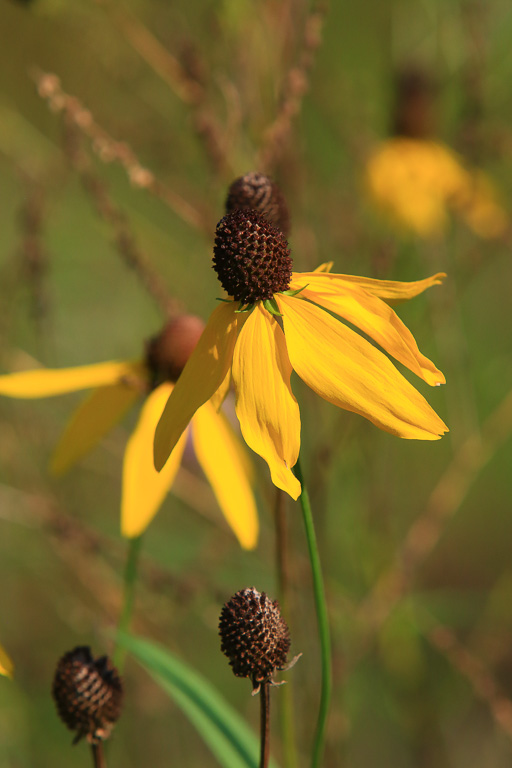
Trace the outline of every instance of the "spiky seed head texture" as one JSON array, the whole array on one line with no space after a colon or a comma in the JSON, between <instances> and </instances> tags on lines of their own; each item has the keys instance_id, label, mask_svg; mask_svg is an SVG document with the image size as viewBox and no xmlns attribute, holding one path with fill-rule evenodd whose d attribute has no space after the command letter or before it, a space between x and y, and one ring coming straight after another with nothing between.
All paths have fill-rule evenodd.
<instances>
[{"instance_id":1,"label":"spiky seed head texture","mask_svg":"<svg viewBox=\"0 0 512 768\"><path fill-rule=\"evenodd\" d=\"M250 678L255 688L261 683L271 680L274 671L282 669L286 666L286 659L290 646L290 639L288 627L280 613L278 602L270 600L265 592L260 593L254 588L246 588L236 593L224 606L220 615L219 630L221 641L221 650L227 657L235 675Z\"/></svg>"},{"instance_id":2,"label":"spiky seed head texture","mask_svg":"<svg viewBox=\"0 0 512 768\"><path fill-rule=\"evenodd\" d=\"M225 208L227 213L240 209L254 209L268 220L271 225L278 227L287 238L290 231L290 219L288 207L283 194L278 186L270 177L258 172L250 172L236 179L229 187Z\"/></svg>"},{"instance_id":3,"label":"spiky seed head texture","mask_svg":"<svg viewBox=\"0 0 512 768\"><path fill-rule=\"evenodd\" d=\"M65 654L58 662L53 682L52 691L59 715L69 729L77 732L74 744L84 736L92 744L108 738L114 725L120 716L123 696L123 687L120 677L107 656L94 659L89 646L79 646Z\"/></svg>"},{"instance_id":4,"label":"spiky seed head texture","mask_svg":"<svg viewBox=\"0 0 512 768\"><path fill-rule=\"evenodd\" d=\"M215 238L213 265L223 287L229 295L245 304L250 304L260 300L271 299L275 293L288 290L292 271L292 261L287 241L282 232L271 224L256 211L247 209L235 211L224 216L217 226Z\"/></svg>"}]
</instances>

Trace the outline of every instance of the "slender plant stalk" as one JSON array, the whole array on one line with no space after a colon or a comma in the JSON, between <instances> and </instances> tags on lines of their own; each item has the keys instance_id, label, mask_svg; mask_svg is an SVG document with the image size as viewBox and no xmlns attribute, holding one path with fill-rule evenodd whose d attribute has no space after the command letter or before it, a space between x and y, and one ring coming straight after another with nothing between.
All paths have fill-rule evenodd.
<instances>
[{"instance_id":1,"label":"slender plant stalk","mask_svg":"<svg viewBox=\"0 0 512 768\"><path fill-rule=\"evenodd\" d=\"M289 622L289 578L288 555L288 543L286 511L286 498L284 492L276 487L274 513L275 535L276 565L278 586L278 596L282 613L285 619ZM290 680L287 685L283 687L282 693L279 698L279 704L280 724L285 768L298 768L298 758L296 746L294 711L293 688Z\"/></svg>"},{"instance_id":2,"label":"slender plant stalk","mask_svg":"<svg viewBox=\"0 0 512 768\"><path fill-rule=\"evenodd\" d=\"M270 733L270 683L266 682L261 684L260 693L260 733L261 747L259 768L268 768L270 752L270 741L269 737Z\"/></svg>"},{"instance_id":3,"label":"slender plant stalk","mask_svg":"<svg viewBox=\"0 0 512 768\"><path fill-rule=\"evenodd\" d=\"M286 514L286 498L284 493L280 488L275 488L274 524L275 526L275 546L276 566L280 606L284 614L288 614L288 589L289 579L288 556L288 542Z\"/></svg>"},{"instance_id":4,"label":"slender plant stalk","mask_svg":"<svg viewBox=\"0 0 512 768\"><path fill-rule=\"evenodd\" d=\"M319 768L323 753L328 713L332 687L331 648L329 626L326 600L319 554L308 493L305 486L300 464L300 459L295 466L295 473L302 486L300 499L309 553L312 574L314 595L317 617L321 656L321 695L311 760L311 768Z\"/></svg>"},{"instance_id":5,"label":"slender plant stalk","mask_svg":"<svg viewBox=\"0 0 512 768\"><path fill-rule=\"evenodd\" d=\"M138 571L138 564L142 541L142 536L140 536L129 540L127 557L124 574L123 587L123 603L117 629L117 634L123 633L128 631L130 627L133 610L135 593ZM113 654L113 663L120 672L123 668L126 655L125 649L120 646L116 638L115 648Z\"/></svg>"},{"instance_id":6,"label":"slender plant stalk","mask_svg":"<svg viewBox=\"0 0 512 768\"><path fill-rule=\"evenodd\" d=\"M93 762L94 768L106 768L106 763L102 743L100 742L97 744L91 744L92 748Z\"/></svg>"}]
</instances>

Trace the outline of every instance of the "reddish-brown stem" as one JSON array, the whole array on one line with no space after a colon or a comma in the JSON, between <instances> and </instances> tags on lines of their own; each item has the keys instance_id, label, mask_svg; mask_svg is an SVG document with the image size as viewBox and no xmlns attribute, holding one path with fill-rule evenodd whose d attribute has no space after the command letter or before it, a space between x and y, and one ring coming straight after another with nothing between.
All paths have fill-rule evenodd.
<instances>
[{"instance_id":1,"label":"reddish-brown stem","mask_svg":"<svg viewBox=\"0 0 512 768\"><path fill-rule=\"evenodd\" d=\"M106 768L105 755L104 757L103 746L101 742L97 744L92 744L91 747L92 747L93 761L94 768Z\"/></svg>"},{"instance_id":2,"label":"reddish-brown stem","mask_svg":"<svg viewBox=\"0 0 512 768\"><path fill-rule=\"evenodd\" d=\"M261 683L260 696L260 736L261 744L259 768L268 768L270 752L270 700L269 696L270 690L270 682Z\"/></svg>"},{"instance_id":3,"label":"reddish-brown stem","mask_svg":"<svg viewBox=\"0 0 512 768\"><path fill-rule=\"evenodd\" d=\"M275 488L275 495L274 517L275 529L275 549L276 565L279 593L279 599L282 607L287 611L287 598L289 578L287 548L288 550L286 515L286 499L284 493L281 489Z\"/></svg>"}]
</instances>

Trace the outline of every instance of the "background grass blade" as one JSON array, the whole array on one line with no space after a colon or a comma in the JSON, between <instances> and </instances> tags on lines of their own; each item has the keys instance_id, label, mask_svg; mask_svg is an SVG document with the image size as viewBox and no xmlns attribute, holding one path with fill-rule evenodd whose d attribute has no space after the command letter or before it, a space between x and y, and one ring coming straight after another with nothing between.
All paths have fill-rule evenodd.
<instances>
[{"instance_id":1,"label":"background grass blade","mask_svg":"<svg viewBox=\"0 0 512 768\"><path fill-rule=\"evenodd\" d=\"M126 635L122 635L119 640L120 644L130 652L149 673L160 687L165 690L194 726L219 762L225 768L257 768L259 756L259 740L239 715L214 688L211 684L185 663L167 650L147 640ZM274 762L270 765L277 768Z\"/></svg>"}]
</instances>

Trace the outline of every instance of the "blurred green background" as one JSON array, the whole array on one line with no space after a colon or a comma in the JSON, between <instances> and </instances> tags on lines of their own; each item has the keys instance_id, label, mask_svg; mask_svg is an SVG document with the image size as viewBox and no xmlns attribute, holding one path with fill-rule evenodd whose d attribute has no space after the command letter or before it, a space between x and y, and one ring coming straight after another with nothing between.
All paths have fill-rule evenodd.
<instances>
[{"instance_id":1,"label":"blurred green background","mask_svg":"<svg viewBox=\"0 0 512 768\"><path fill-rule=\"evenodd\" d=\"M321 546L332 625L335 683L324 766L416 768L503 768L512 764L512 544L511 479L512 379L510 293L512 274L509 231L498 240L480 240L455 219L444 237L424 243L393 230L370 208L362 180L366 155L390 126L394 72L412 61L439 82L438 136L493 178L507 212L512 198L512 11L508 0L367 0L332 3L326 15L302 0L134 1L2 0L0 31L0 372L42 365L60 367L141 356L145 340L162 327L163 311L126 260L130 243L162 288L186 309L207 318L220 291L210 264L215 223L222 215L227 186L237 175L266 166L282 187L292 212L291 252L300 271L333 259L333 271L412 281L441 270L449 273L445 283L398 310L423 350L445 373L448 386L433 390L417 385L452 430L436 443L402 442L357 417L334 409L294 382L302 413L303 454ZM0 677L0 767L89 766L90 756L84 745L70 749L71 735L58 720L49 692L55 664L64 651L87 642L98 655L108 650L118 614L125 545L118 532L121 460L133 415L60 482L47 475L47 460L79 395L37 401L0 400L0 640L17 664L14 682ZM248 682L235 679L219 649L217 622L222 605L234 591L250 585L276 596L272 493L266 468L256 455L261 539L255 552L241 552L191 458L146 536L134 625L136 632L164 643L212 681L258 730L258 709ZM180 712L134 662L127 661L126 706L109 748L109 766L215 765L215 761ZM307 765L319 694L319 658L309 571L299 506L288 503L291 650L304 656L286 677L293 688L300 764ZM56 90L52 110L38 92L42 72L57 74L64 92L77 98L95 120L92 139L88 117L77 130ZM269 136L288 109L293 120L275 154ZM140 168L148 168L161 183L160 195L140 184ZM278 688L274 693L273 752L279 760ZM116 143L127 168L117 161L104 130Z\"/></svg>"}]
</instances>

